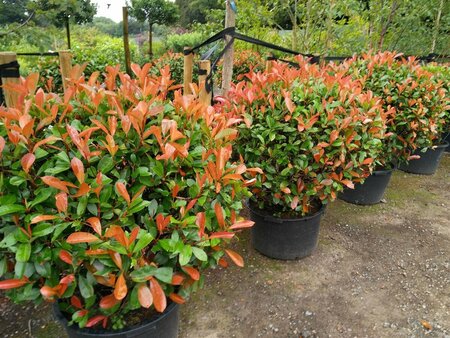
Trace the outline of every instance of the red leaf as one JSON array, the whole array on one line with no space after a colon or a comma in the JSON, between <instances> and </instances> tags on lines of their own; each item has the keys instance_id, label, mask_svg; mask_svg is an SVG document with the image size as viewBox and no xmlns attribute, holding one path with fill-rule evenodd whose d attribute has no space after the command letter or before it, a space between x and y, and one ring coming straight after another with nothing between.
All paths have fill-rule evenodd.
<instances>
[{"instance_id":1,"label":"red leaf","mask_svg":"<svg viewBox=\"0 0 450 338\"><path fill-rule=\"evenodd\" d=\"M72 296L70 301L72 306L78 309L82 309L83 308L81 300L76 296Z\"/></svg>"},{"instance_id":2,"label":"red leaf","mask_svg":"<svg viewBox=\"0 0 450 338\"><path fill-rule=\"evenodd\" d=\"M33 153L42 145L49 143L53 141L60 140L60 138L54 136L50 136L50 137L44 139L36 143L33 148Z\"/></svg>"},{"instance_id":3,"label":"red leaf","mask_svg":"<svg viewBox=\"0 0 450 338\"><path fill-rule=\"evenodd\" d=\"M173 275L171 284L174 285L182 285L183 282L185 278L184 276L178 273L177 273Z\"/></svg>"},{"instance_id":4,"label":"red leaf","mask_svg":"<svg viewBox=\"0 0 450 338\"><path fill-rule=\"evenodd\" d=\"M374 159L372 158L368 158L366 159L361 163L364 164L369 164L373 163Z\"/></svg>"},{"instance_id":5,"label":"red leaf","mask_svg":"<svg viewBox=\"0 0 450 338\"><path fill-rule=\"evenodd\" d=\"M61 250L59 253L59 258L64 262L70 265L74 264L73 263L73 259L72 256L69 252L65 250Z\"/></svg>"},{"instance_id":6,"label":"red leaf","mask_svg":"<svg viewBox=\"0 0 450 338\"><path fill-rule=\"evenodd\" d=\"M198 281L200 278L200 274L198 270L192 267L188 266L183 266L182 268L193 280Z\"/></svg>"},{"instance_id":7,"label":"red leaf","mask_svg":"<svg viewBox=\"0 0 450 338\"><path fill-rule=\"evenodd\" d=\"M136 239L139 233L140 229L139 225L138 227L137 225L131 232L130 236L129 237L129 244L131 245Z\"/></svg>"},{"instance_id":8,"label":"red leaf","mask_svg":"<svg viewBox=\"0 0 450 338\"><path fill-rule=\"evenodd\" d=\"M58 217L59 216L49 215L38 215L40 216L36 216L31 220L30 224L35 224L39 222L51 220L57 219Z\"/></svg>"},{"instance_id":9,"label":"red leaf","mask_svg":"<svg viewBox=\"0 0 450 338\"><path fill-rule=\"evenodd\" d=\"M150 281L150 290L153 297L153 301L155 309L159 312L163 312L167 306L167 300L163 290L160 285L154 277Z\"/></svg>"},{"instance_id":10,"label":"red leaf","mask_svg":"<svg viewBox=\"0 0 450 338\"><path fill-rule=\"evenodd\" d=\"M231 232L214 232L216 233L212 233L209 237L209 239L219 238L226 239L231 239L235 234Z\"/></svg>"},{"instance_id":11,"label":"red leaf","mask_svg":"<svg viewBox=\"0 0 450 338\"><path fill-rule=\"evenodd\" d=\"M292 202L291 200L291 205L290 205L292 209L295 209L298 205L299 200L298 196L294 196Z\"/></svg>"},{"instance_id":12,"label":"red leaf","mask_svg":"<svg viewBox=\"0 0 450 338\"><path fill-rule=\"evenodd\" d=\"M91 250L86 250L85 253L87 255L106 255L110 253L106 250L102 249L89 249Z\"/></svg>"},{"instance_id":13,"label":"red leaf","mask_svg":"<svg viewBox=\"0 0 450 338\"><path fill-rule=\"evenodd\" d=\"M60 284L71 284L75 279L75 278L74 274L71 274L67 275L62 278L61 277Z\"/></svg>"},{"instance_id":14,"label":"red leaf","mask_svg":"<svg viewBox=\"0 0 450 338\"><path fill-rule=\"evenodd\" d=\"M22 167L27 174L28 174L31 167L35 161L36 158L34 154L30 153L28 153L22 157L21 162Z\"/></svg>"},{"instance_id":15,"label":"red leaf","mask_svg":"<svg viewBox=\"0 0 450 338\"><path fill-rule=\"evenodd\" d=\"M104 310L110 309L116 305L121 302L121 301L115 298L114 294L110 294L110 295L104 297L100 300L99 305L101 309L106 309Z\"/></svg>"},{"instance_id":16,"label":"red leaf","mask_svg":"<svg viewBox=\"0 0 450 338\"><path fill-rule=\"evenodd\" d=\"M41 178L42 181L49 186L63 191L67 193L69 193L67 186L71 187L76 188L76 186L69 182L62 181L59 179L55 177L51 176L45 176Z\"/></svg>"},{"instance_id":17,"label":"red leaf","mask_svg":"<svg viewBox=\"0 0 450 338\"><path fill-rule=\"evenodd\" d=\"M102 234L102 228L100 220L98 217L92 217L86 220L86 221L92 228L95 232L101 236Z\"/></svg>"},{"instance_id":18,"label":"red leaf","mask_svg":"<svg viewBox=\"0 0 450 338\"><path fill-rule=\"evenodd\" d=\"M117 190L119 193L125 200L129 205L131 201L131 200L128 192L125 186L122 182L117 182L116 185Z\"/></svg>"},{"instance_id":19,"label":"red leaf","mask_svg":"<svg viewBox=\"0 0 450 338\"><path fill-rule=\"evenodd\" d=\"M121 255L117 252L110 251L110 253L109 253L111 258L118 268L122 270L122 260Z\"/></svg>"},{"instance_id":20,"label":"red leaf","mask_svg":"<svg viewBox=\"0 0 450 338\"><path fill-rule=\"evenodd\" d=\"M91 188L88 184L84 182L84 183L81 184L76 194L74 195L71 196L75 198L76 198L84 196L89 193Z\"/></svg>"},{"instance_id":21,"label":"red leaf","mask_svg":"<svg viewBox=\"0 0 450 338\"><path fill-rule=\"evenodd\" d=\"M143 283L138 286L138 300L142 307L146 308L150 308L150 307L153 303L153 296L149 288L146 284L147 283Z\"/></svg>"},{"instance_id":22,"label":"red leaf","mask_svg":"<svg viewBox=\"0 0 450 338\"><path fill-rule=\"evenodd\" d=\"M291 190L287 187L285 187L280 190L286 194L290 194L291 192Z\"/></svg>"},{"instance_id":23,"label":"red leaf","mask_svg":"<svg viewBox=\"0 0 450 338\"><path fill-rule=\"evenodd\" d=\"M51 298L58 294L56 289L49 286L42 286L40 290L41 295L45 298Z\"/></svg>"},{"instance_id":24,"label":"red leaf","mask_svg":"<svg viewBox=\"0 0 450 338\"><path fill-rule=\"evenodd\" d=\"M5 146L5 141L3 137L1 135L0 137L0 158L1 158L3 150Z\"/></svg>"},{"instance_id":25,"label":"red leaf","mask_svg":"<svg viewBox=\"0 0 450 338\"><path fill-rule=\"evenodd\" d=\"M243 220L245 221L240 221L233 224L229 229L232 230L238 229L249 228L253 226L255 222L248 220Z\"/></svg>"},{"instance_id":26,"label":"red leaf","mask_svg":"<svg viewBox=\"0 0 450 338\"><path fill-rule=\"evenodd\" d=\"M327 186L331 185L333 184L333 180L331 179L325 179L321 181L321 184Z\"/></svg>"},{"instance_id":27,"label":"red leaf","mask_svg":"<svg viewBox=\"0 0 450 338\"><path fill-rule=\"evenodd\" d=\"M340 182L349 188L352 189L354 189L354 184L349 180L345 179Z\"/></svg>"},{"instance_id":28,"label":"red leaf","mask_svg":"<svg viewBox=\"0 0 450 338\"><path fill-rule=\"evenodd\" d=\"M84 232L76 232L72 234L67 238L66 242L70 244L86 243L90 243L94 242L99 241L99 238L98 238L94 235L90 233Z\"/></svg>"},{"instance_id":29,"label":"red leaf","mask_svg":"<svg viewBox=\"0 0 450 338\"><path fill-rule=\"evenodd\" d=\"M206 221L205 213L203 212L199 212L201 213L197 213L196 218L196 224L199 228L199 236L201 239L204 235L204 232Z\"/></svg>"},{"instance_id":30,"label":"red leaf","mask_svg":"<svg viewBox=\"0 0 450 338\"><path fill-rule=\"evenodd\" d=\"M179 295L175 293L171 293L169 296L170 299L174 302L178 304L184 304L186 300L182 297Z\"/></svg>"},{"instance_id":31,"label":"red leaf","mask_svg":"<svg viewBox=\"0 0 450 338\"><path fill-rule=\"evenodd\" d=\"M56 205L58 212L62 213L66 213L68 206L68 197L66 193L62 192L55 196L56 201Z\"/></svg>"},{"instance_id":32,"label":"red leaf","mask_svg":"<svg viewBox=\"0 0 450 338\"><path fill-rule=\"evenodd\" d=\"M28 283L28 280L23 278L21 279L12 279L1 281L0 282L0 290L4 290L22 287L24 285Z\"/></svg>"},{"instance_id":33,"label":"red leaf","mask_svg":"<svg viewBox=\"0 0 450 338\"><path fill-rule=\"evenodd\" d=\"M71 160L71 167L76 177L80 184L84 183L85 177L84 166L82 162L82 161L75 157Z\"/></svg>"},{"instance_id":34,"label":"red leaf","mask_svg":"<svg viewBox=\"0 0 450 338\"><path fill-rule=\"evenodd\" d=\"M221 267L226 268L228 267L228 263L223 257L219 259L218 263Z\"/></svg>"},{"instance_id":35,"label":"red leaf","mask_svg":"<svg viewBox=\"0 0 450 338\"><path fill-rule=\"evenodd\" d=\"M124 277L123 273L121 273L117 279L115 286L114 292L114 296L116 299L121 300L125 298L128 292L128 291L125 278Z\"/></svg>"},{"instance_id":36,"label":"red leaf","mask_svg":"<svg viewBox=\"0 0 450 338\"><path fill-rule=\"evenodd\" d=\"M225 222L222 208L219 202L216 202L214 207L215 211L219 226L223 228L225 227Z\"/></svg>"},{"instance_id":37,"label":"red leaf","mask_svg":"<svg viewBox=\"0 0 450 338\"><path fill-rule=\"evenodd\" d=\"M240 267L244 267L244 261L242 257L237 253L234 251L229 249L225 249L225 251L226 253L235 264Z\"/></svg>"},{"instance_id":38,"label":"red leaf","mask_svg":"<svg viewBox=\"0 0 450 338\"><path fill-rule=\"evenodd\" d=\"M88 328L92 327L101 322L107 317L103 315L97 315L91 318L87 321L86 326Z\"/></svg>"}]
</instances>

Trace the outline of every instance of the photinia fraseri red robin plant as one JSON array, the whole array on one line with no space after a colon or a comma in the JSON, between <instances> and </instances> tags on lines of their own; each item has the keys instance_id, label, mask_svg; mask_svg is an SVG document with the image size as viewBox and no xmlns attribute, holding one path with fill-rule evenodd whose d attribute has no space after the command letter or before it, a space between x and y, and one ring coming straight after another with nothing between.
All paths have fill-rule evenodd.
<instances>
[{"instance_id":1,"label":"photinia fraseri red robin plant","mask_svg":"<svg viewBox=\"0 0 450 338\"><path fill-rule=\"evenodd\" d=\"M340 74L330 75L315 65L310 65L299 57L300 69L293 69L284 64L274 63L271 72L248 74L249 81L240 83L230 92L230 103L225 104L230 116L243 119L244 123L239 125L239 135L236 141L236 149L248 166L259 168L248 173L256 176L257 181L253 188L251 201L259 207L279 216L295 217L314 213L322 205L336 198L337 193L346 187L353 188L353 183L363 180L372 170L374 160L379 154L384 131L384 115L379 102L370 92L363 93L358 83Z\"/></svg>"},{"instance_id":2,"label":"photinia fraseri red robin plant","mask_svg":"<svg viewBox=\"0 0 450 338\"><path fill-rule=\"evenodd\" d=\"M381 99L384 110L388 112L386 132L387 136L383 142L383 153L377 160L379 165L388 166L395 162L407 162L412 152L416 149L426 149L436 144L439 140L449 113L449 99L445 89L443 81L435 81L430 73L423 69L414 58L400 59L401 54L390 52L385 52L374 54L365 54L360 58L355 57L339 66L339 72L344 71L355 79L361 81L364 90L370 90Z\"/></svg>"},{"instance_id":3,"label":"photinia fraseri red robin plant","mask_svg":"<svg viewBox=\"0 0 450 338\"><path fill-rule=\"evenodd\" d=\"M239 230L250 227L253 223L239 217L243 198L249 196L243 176L247 169L243 164L234 164L230 160L232 154L231 141L237 136L233 125L240 120L227 120L224 114L199 104L194 96L184 97L176 93L173 102L165 99L172 84L167 70L163 70L160 77L148 77L148 65L141 68L133 65L136 80L108 66L104 83L98 83L94 75L87 80L75 73L63 97L36 88L37 78L34 74L15 87L26 100L16 108L0 108L0 286L13 301L59 301L59 306L72 322L84 327L123 328L130 311L148 307L162 313L169 300L180 304L203 283L202 271L209 267L226 266L230 260L240 267L244 264L241 256L226 246Z\"/></svg>"}]
</instances>

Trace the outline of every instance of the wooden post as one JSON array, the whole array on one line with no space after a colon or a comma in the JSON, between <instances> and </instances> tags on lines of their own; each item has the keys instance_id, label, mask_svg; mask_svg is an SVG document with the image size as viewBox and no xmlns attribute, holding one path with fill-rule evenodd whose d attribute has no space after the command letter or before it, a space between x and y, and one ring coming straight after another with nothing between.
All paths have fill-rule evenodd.
<instances>
[{"instance_id":1,"label":"wooden post","mask_svg":"<svg viewBox=\"0 0 450 338\"><path fill-rule=\"evenodd\" d=\"M19 99L20 96L19 93L7 88L2 87L2 89L5 100L6 107L18 107ZM15 61L17 61L17 57L15 53L11 52L0 52L0 64L6 64ZM12 78L8 77L6 78L2 78L1 81L3 86L10 84L20 84L20 78Z\"/></svg>"},{"instance_id":2,"label":"wooden post","mask_svg":"<svg viewBox=\"0 0 450 338\"><path fill-rule=\"evenodd\" d=\"M274 55L271 53L270 53L266 61L266 72L270 72L272 70L273 62Z\"/></svg>"},{"instance_id":3,"label":"wooden post","mask_svg":"<svg viewBox=\"0 0 450 338\"><path fill-rule=\"evenodd\" d=\"M66 50L62 51L58 51L60 63L60 68L64 90L66 90L67 84L67 78L70 78L70 74L72 69L72 55L70 51Z\"/></svg>"},{"instance_id":4,"label":"wooden post","mask_svg":"<svg viewBox=\"0 0 450 338\"><path fill-rule=\"evenodd\" d=\"M124 43L125 61L125 65L127 74L131 76L132 73L131 68L131 61L129 43L128 21L128 7L123 7L123 39Z\"/></svg>"},{"instance_id":5,"label":"wooden post","mask_svg":"<svg viewBox=\"0 0 450 338\"><path fill-rule=\"evenodd\" d=\"M211 64L210 60L201 60L199 64L199 68L202 73L203 71L203 74L199 75L199 84L200 92L199 96L200 102L206 105L210 105L211 104L211 100L212 94L211 92L208 93L206 89L206 79L209 74L210 74L211 68Z\"/></svg>"},{"instance_id":6,"label":"wooden post","mask_svg":"<svg viewBox=\"0 0 450 338\"><path fill-rule=\"evenodd\" d=\"M223 90L222 94L225 96L229 90L231 86L233 72L234 44L232 44L230 48L226 52L224 55L223 67L222 80L222 90ZM235 27L235 13L231 7L230 0L226 0L226 11L225 28ZM232 36L226 36L225 40L226 44L231 40Z\"/></svg>"},{"instance_id":7,"label":"wooden post","mask_svg":"<svg viewBox=\"0 0 450 338\"><path fill-rule=\"evenodd\" d=\"M188 95L193 93L192 92L190 86L193 80L193 68L194 54L193 52L187 53L191 51L191 47L184 47L185 54L184 59L184 67L183 86L184 84L183 91L184 95Z\"/></svg>"}]
</instances>

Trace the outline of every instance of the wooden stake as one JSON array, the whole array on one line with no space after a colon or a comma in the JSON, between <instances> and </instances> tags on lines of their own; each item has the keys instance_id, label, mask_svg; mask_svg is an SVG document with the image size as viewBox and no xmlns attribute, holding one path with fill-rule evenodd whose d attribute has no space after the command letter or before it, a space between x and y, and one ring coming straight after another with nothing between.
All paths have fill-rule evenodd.
<instances>
[{"instance_id":1,"label":"wooden stake","mask_svg":"<svg viewBox=\"0 0 450 338\"><path fill-rule=\"evenodd\" d=\"M225 52L223 61L222 86L222 90L223 90L222 94L225 96L229 90L231 86L233 71L234 46L233 43L230 48ZM226 0L226 11L225 28L235 27L235 13L231 7L229 0ZM226 36L225 40L226 44L231 40L232 36Z\"/></svg>"},{"instance_id":2,"label":"wooden stake","mask_svg":"<svg viewBox=\"0 0 450 338\"><path fill-rule=\"evenodd\" d=\"M57 52L59 53L60 67L64 91L67 87L67 78L70 78L70 74L72 69L72 55L70 51L66 50Z\"/></svg>"},{"instance_id":3,"label":"wooden stake","mask_svg":"<svg viewBox=\"0 0 450 338\"><path fill-rule=\"evenodd\" d=\"M184 95L188 95L193 93L192 92L190 86L193 80L193 66L194 56L193 52L188 53L190 54L185 54L184 59L184 74L183 79L184 91ZM186 52L191 51L191 47L184 47L184 51Z\"/></svg>"},{"instance_id":4,"label":"wooden stake","mask_svg":"<svg viewBox=\"0 0 450 338\"><path fill-rule=\"evenodd\" d=\"M199 84L200 92L199 96L200 102L206 105L210 105L211 103L212 93L206 91L206 79L209 74L210 74L211 68L211 62L208 60L201 60L199 64L199 69L205 73L206 74L199 75Z\"/></svg>"},{"instance_id":5,"label":"wooden stake","mask_svg":"<svg viewBox=\"0 0 450 338\"><path fill-rule=\"evenodd\" d=\"M131 67L131 60L129 43L128 18L128 7L123 7L123 37L124 45L125 61L125 65L127 74L131 76L132 72Z\"/></svg>"},{"instance_id":6,"label":"wooden stake","mask_svg":"<svg viewBox=\"0 0 450 338\"><path fill-rule=\"evenodd\" d=\"M18 107L19 99L20 96L19 93L4 87L2 88L5 101L6 107ZM17 61L17 57L15 53L11 52L0 52L0 64L6 64L15 61ZM15 84L20 84L20 78L11 78L1 78L2 85Z\"/></svg>"}]
</instances>

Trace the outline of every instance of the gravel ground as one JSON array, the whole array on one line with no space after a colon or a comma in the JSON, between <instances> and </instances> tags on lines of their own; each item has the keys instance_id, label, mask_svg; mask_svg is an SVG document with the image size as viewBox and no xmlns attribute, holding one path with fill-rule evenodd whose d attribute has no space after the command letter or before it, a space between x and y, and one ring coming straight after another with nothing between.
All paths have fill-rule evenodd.
<instances>
[{"instance_id":1,"label":"gravel ground","mask_svg":"<svg viewBox=\"0 0 450 338\"><path fill-rule=\"evenodd\" d=\"M383 203L373 206L356 206L338 200L330 206L322 222L319 246L312 256L298 261L278 261L267 258L254 251L251 246L249 233L243 233L235 247L246 258L246 267L210 270L207 274L204 289L194 295L181 309L180 338L215 337L378 337L429 337L450 338L450 155L446 154L435 176L418 176L398 171L394 174ZM0 297L0 337L65 337L64 331L54 320L49 306L15 305Z\"/></svg>"}]
</instances>

